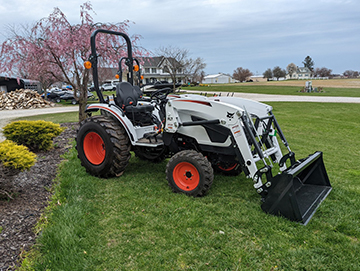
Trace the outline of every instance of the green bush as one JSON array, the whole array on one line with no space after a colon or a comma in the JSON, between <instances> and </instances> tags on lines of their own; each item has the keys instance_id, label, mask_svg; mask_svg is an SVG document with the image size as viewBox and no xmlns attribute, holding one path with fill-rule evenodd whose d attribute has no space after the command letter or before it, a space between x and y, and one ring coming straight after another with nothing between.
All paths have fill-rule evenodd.
<instances>
[{"instance_id":1,"label":"green bush","mask_svg":"<svg viewBox=\"0 0 360 271\"><path fill-rule=\"evenodd\" d=\"M27 147L21 145L17 145L14 141L6 140L0 143L0 164L4 167L13 169L24 170L28 169L35 164L35 160L36 156L35 154L29 151Z\"/></svg>"},{"instance_id":2,"label":"green bush","mask_svg":"<svg viewBox=\"0 0 360 271\"><path fill-rule=\"evenodd\" d=\"M52 145L52 139L59 135L64 129L58 124L41 120L35 121L17 121L10 123L3 128L3 133L6 138L15 142L20 145L26 146L31 150L47 150L51 149Z\"/></svg>"}]
</instances>

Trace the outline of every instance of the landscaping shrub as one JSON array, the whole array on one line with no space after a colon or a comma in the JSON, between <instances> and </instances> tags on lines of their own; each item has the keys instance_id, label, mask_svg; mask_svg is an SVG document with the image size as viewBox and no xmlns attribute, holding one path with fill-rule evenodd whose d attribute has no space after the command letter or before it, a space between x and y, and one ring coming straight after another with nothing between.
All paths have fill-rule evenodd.
<instances>
[{"instance_id":1,"label":"landscaping shrub","mask_svg":"<svg viewBox=\"0 0 360 271\"><path fill-rule=\"evenodd\" d=\"M52 145L52 139L59 135L64 129L58 124L41 120L35 121L27 121L17 121L10 123L3 128L3 133L6 138L15 142L20 145L26 146L31 150L47 150L51 149Z\"/></svg>"},{"instance_id":2,"label":"landscaping shrub","mask_svg":"<svg viewBox=\"0 0 360 271\"><path fill-rule=\"evenodd\" d=\"M20 170L24 170L28 169L35 164L36 155L28 150L28 148L24 146L18 145L16 143L9 140L6 140L0 143L0 166L7 168Z\"/></svg>"}]
</instances>

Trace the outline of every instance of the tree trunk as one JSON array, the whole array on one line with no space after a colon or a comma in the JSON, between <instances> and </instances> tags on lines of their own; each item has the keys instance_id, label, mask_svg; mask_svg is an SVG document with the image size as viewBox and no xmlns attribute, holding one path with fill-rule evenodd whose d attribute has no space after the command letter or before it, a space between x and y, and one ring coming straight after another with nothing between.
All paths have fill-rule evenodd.
<instances>
[{"instance_id":1,"label":"tree trunk","mask_svg":"<svg viewBox=\"0 0 360 271\"><path fill-rule=\"evenodd\" d=\"M81 86L80 88L79 105L79 122L80 122L87 118L86 117L85 109L87 104L87 91L86 86Z\"/></svg>"}]
</instances>

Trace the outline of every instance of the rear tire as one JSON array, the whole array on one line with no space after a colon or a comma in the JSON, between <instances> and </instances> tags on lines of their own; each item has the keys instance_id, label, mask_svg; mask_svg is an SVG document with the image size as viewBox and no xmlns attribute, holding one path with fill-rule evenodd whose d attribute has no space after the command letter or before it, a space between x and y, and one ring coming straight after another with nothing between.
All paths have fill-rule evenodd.
<instances>
[{"instance_id":1,"label":"rear tire","mask_svg":"<svg viewBox=\"0 0 360 271\"><path fill-rule=\"evenodd\" d=\"M120 176L124 171L131 156L130 151L131 145L127 134L123 127L112 118L104 116L94 116L83 121L80 125L76 139L78 156L81 161L81 163L91 175L106 178L116 176Z\"/></svg>"},{"instance_id":2,"label":"rear tire","mask_svg":"<svg viewBox=\"0 0 360 271\"><path fill-rule=\"evenodd\" d=\"M212 184L214 176L213 174L213 170L209 161L202 154L197 152L193 150L184 150L174 155L169 161L166 168L166 175L168 182L169 186L172 188L173 192L179 193L183 193L189 196L199 197L205 195L210 188Z\"/></svg>"}]
</instances>

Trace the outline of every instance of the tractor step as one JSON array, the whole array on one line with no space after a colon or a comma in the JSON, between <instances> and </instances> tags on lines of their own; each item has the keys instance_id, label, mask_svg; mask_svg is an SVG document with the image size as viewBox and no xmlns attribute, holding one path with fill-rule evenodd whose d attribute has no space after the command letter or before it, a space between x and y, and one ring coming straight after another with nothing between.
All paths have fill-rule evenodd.
<instances>
[{"instance_id":1,"label":"tractor step","mask_svg":"<svg viewBox=\"0 0 360 271\"><path fill-rule=\"evenodd\" d=\"M164 145L164 143L161 137L152 138L154 137L152 137L148 138L144 137L135 142L135 146L153 147L158 147Z\"/></svg>"}]
</instances>

